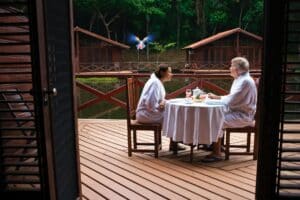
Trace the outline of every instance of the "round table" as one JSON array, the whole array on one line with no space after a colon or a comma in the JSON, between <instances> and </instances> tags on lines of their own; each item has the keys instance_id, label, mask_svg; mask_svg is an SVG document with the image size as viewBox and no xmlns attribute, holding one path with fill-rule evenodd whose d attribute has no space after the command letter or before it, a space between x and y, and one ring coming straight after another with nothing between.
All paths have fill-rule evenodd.
<instances>
[{"instance_id":1,"label":"round table","mask_svg":"<svg viewBox=\"0 0 300 200\"><path fill-rule=\"evenodd\" d=\"M178 98L166 101L162 131L164 136L170 137L173 141L180 142L184 144L191 144L195 145L202 144L210 144L217 141L219 133L222 131L222 127L224 119L224 110L225 106L220 103L199 102L195 102L187 101L183 98Z\"/></svg>"}]
</instances>

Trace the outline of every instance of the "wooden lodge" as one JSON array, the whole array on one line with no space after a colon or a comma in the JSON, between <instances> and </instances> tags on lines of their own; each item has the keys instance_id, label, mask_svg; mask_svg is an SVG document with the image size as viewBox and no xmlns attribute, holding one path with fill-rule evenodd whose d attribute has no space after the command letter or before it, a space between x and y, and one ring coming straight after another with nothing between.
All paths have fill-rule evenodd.
<instances>
[{"instance_id":1,"label":"wooden lodge","mask_svg":"<svg viewBox=\"0 0 300 200\"><path fill-rule=\"evenodd\" d=\"M122 60L122 51L125 49L129 49L130 47L126 45L102 36L79 27L74 27L75 41L75 53L76 71L100 71L104 70L108 71L112 68L118 68L120 63Z\"/></svg>"},{"instance_id":2,"label":"wooden lodge","mask_svg":"<svg viewBox=\"0 0 300 200\"><path fill-rule=\"evenodd\" d=\"M240 28L235 28L235 29L224 31L203 39L199 41L189 45L183 48L186 52L186 60L189 65L189 68L192 69L206 68L221 69L228 68L228 64L233 57L237 56L241 56L246 57L249 61L252 69L260 69L262 64L262 49L263 45L262 41L262 37L256 35L252 33L246 31Z\"/></svg>"}]
</instances>

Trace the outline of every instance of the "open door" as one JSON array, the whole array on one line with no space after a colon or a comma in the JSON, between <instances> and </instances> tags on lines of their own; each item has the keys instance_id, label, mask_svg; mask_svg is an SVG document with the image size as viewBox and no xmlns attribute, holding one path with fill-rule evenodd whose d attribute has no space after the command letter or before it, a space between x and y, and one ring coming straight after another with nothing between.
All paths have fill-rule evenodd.
<instances>
[{"instance_id":1,"label":"open door","mask_svg":"<svg viewBox=\"0 0 300 200\"><path fill-rule=\"evenodd\" d=\"M299 24L300 8L300 1L292 0L281 0L277 1L265 0L265 34L264 38L265 42L265 58L262 82L263 87L260 102L261 111L260 122L259 156L258 160L257 173L256 199L300 199L300 189L299 185L300 177L300 156L300 75L299 71L300 67L299 47L300 41L300 28Z\"/></svg>"},{"instance_id":2,"label":"open door","mask_svg":"<svg viewBox=\"0 0 300 200\"><path fill-rule=\"evenodd\" d=\"M38 36L41 43L39 44L40 62L40 70L37 76L37 80L40 76L40 88L38 88L42 96L43 115L44 119L43 123L45 136L45 148L47 156L48 165L48 180L50 191L50 197L54 197L57 199L75 199L81 196L79 166L78 141L77 128L76 119L77 121L76 111L74 102L75 98L73 87L74 76L73 73L73 25L72 0L52 0L50 1L36 1L37 6L36 13L37 11Z\"/></svg>"},{"instance_id":3,"label":"open door","mask_svg":"<svg viewBox=\"0 0 300 200\"><path fill-rule=\"evenodd\" d=\"M77 140L76 113L74 106L72 62L73 55L72 46L73 42L72 29L72 1L67 0L61 1L39 1L21 0L11 1L0 1L0 112L0 187L1 199L75 199L81 196Z\"/></svg>"}]
</instances>

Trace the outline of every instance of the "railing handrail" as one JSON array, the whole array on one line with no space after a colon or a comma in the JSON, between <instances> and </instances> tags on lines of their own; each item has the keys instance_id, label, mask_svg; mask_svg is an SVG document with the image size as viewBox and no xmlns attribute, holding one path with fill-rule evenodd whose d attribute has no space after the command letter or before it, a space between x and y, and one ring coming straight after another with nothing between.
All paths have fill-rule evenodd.
<instances>
[{"instance_id":1,"label":"railing handrail","mask_svg":"<svg viewBox=\"0 0 300 200\"><path fill-rule=\"evenodd\" d=\"M212 79L227 78L231 78L230 74L230 70L190 70L189 73L174 73L173 76L175 78L188 78L192 77L197 78ZM75 73L75 76L78 78L99 77L116 77L120 78L135 77L148 77L152 74L150 73L138 73L130 71L109 71L105 72L85 72ZM254 77L260 77L261 73L261 70L250 70L250 75Z\"/></svg>"}]
</instances>

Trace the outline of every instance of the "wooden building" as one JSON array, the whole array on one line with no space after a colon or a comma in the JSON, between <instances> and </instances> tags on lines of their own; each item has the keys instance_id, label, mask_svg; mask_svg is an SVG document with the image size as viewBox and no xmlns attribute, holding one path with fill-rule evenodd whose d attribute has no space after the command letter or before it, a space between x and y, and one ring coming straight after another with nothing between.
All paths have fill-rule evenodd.
<instances>
[{"instance_id":1,"label":"wooden building","mask_svg":"<svg viewBox=\"0 0 300 200\"><path fill-rule=\"evenodd\" d=\"M122 51L125 49L129 49L130 47L126 45L102 36L79 27L74 27L75 41L75 53L76 71L100 71L105 70L109 71L109 68L118 67L122 59Z\"/></svg>"},{"instance_id":2,"label":"wooden building","mask_svg":"<svg viewBox=\"0 0 300 200\"><path fill-rule=\"evenodd\" d=\"M261 69L262 60L262 37L256 35L239 28L234 29L230 30L219 33L189 45L183 48L186 50L186 61L190 64L190 68L194 69L205 68L210 68L221 69L228 68L228 64L233 57L237 56L241 56L245 57L249 60L251 68Z\"/></svg>"}]
</instances>

